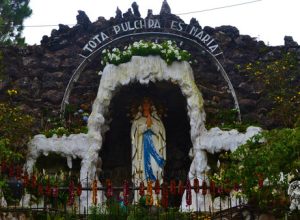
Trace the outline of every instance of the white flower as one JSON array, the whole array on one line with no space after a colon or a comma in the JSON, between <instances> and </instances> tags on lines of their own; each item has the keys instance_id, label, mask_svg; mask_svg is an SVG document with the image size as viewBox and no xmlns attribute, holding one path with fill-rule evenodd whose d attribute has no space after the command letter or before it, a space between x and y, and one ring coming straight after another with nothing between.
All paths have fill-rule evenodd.
<instances>
[{"instance_id":1,"label":"white flower","mask_svg":"<svg viewBox=\"0 0 300 220\"><path fill-rule=\"evenodd\" d=\"M112 52L113 51L114 52L118 52L120 50L117 48L113 48Z\"/></svg>"},{"instance_id":2,"label":"white flower","mask_svg":"<svg viewBox=\"0 0 300 220\"><path fill-rule=\"evenodd\" d=\"M272 195L276 195L278 192L275 188L272 190Z\"/></svg>"},{"instance_id":3,"label":"white flower","mask_svg":"<svg viewBox=\"0 0 300 220\"><path fill-rule=\"evenodd\" d=\"M107 50L105 48L102 52L102 54L107 53Z\"/></svg>"},{"instance_id":4,"label":"white flower","mask_svg":"<svg viewBox=\"0 0 300 220\"><path fill-rule=\"evenodd\" d=\"M173 46L169 45L168 47L169 49L174 51L175 49Z\"/></svg>"},{"instance_id":5,"label":"white flower","mask_svg":"<svg viewBox=\"0 0 300 220\"><path fill-rule=\"evenodd\" d=\"M166 53L167 52L165 48L164 50L161 51L162 53Z\"/></svg>"},{"instance_id":6,"label":"white flower","mask_svg":"<svg viewBox=\"0 0 300 220\"><path fill-rule=\"evenodd\" d=\"M287 180L288 178L288 182L289 182L293 179L295 178L294 174L288 173Z\"/></svg>"},{"instance_id":7,"label":"white flower","mask_svg":"<svg viewBox=\"0 0 300 220\"><path fill-rule=\"evenodd\" d=\"M133 48L134 47L138 48L139 47L139 43L138 42L134 42L133 44Z\"/></svg>"},{"instance_id":8,"label":"white flower","mask_svg":"<svg viewBox=\"0 0 300 220\"><path fill-rule=\"evenodd\" d=\"M166 42L170 45L172 45L172 41L170 40L169 40Z\"/></svg>"}]
</instances>

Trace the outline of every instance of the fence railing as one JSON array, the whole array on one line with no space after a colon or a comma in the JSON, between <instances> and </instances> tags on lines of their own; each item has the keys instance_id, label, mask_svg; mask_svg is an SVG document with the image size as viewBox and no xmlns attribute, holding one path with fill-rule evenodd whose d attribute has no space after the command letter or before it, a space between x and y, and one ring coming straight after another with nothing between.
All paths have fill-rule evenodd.
<instances>
[{"instance_id":1,"label":"fence railing","mask_svg":"<svg viewBox=\"0 0 300 220\"><path fill-rule=\"evenodd\" d=\"M245 199L237 196L239 189L237 185L230 189L219 186L212 181L204 180L201 182L197 179L183 181L179 180L173 180L161 183L159 181L149 182L141 182L135 185L125 180L122 186L114 186L110 180L102 181L102 184L97 180L90 181L87 179L80 181L71 175L56 176L48 176L44 174L34 175L29 176L17 169L8 168L4 169L2 164L0 179L0 220L4 215L27 216L44 216L47 220L53 216L68 216L66 219L142 219L147 216L151 219L243 219L247 218L252 219L260 212L250 207ZM41 217L35 217L32 219L44 219ZM81 181L85 184L84 188L81 184Z\"/></svg>"}]
</instances>

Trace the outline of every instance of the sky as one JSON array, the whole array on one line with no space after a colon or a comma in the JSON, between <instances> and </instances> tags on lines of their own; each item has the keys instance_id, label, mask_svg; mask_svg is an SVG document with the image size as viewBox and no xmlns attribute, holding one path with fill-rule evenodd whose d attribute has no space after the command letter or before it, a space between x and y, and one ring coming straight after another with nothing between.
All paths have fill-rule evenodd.
<instances>
[{"instance_id":1,"label":"sky","mask_svg":"<svg viewBox=\"0 0 300 220\"><path fill-rule=\"evenodd\" d=\"M294 40L300 44L300 30L299 26L300 16L299 10L300 0L205 0L167 0L171 8L172 14L179 14L198 11L202 12L179 15L187 24L192 17L196 18L202 27L207 26L216 27L224 25L229 25L237 27L242 35L247 35L262 40L267 44L273 46L284 44L284 36L292 36ZM66 24L70 26L76 24L76 17L78 9L86 12L92 22L96 21L98 17L102 16L108 19L115 16L116 7L119 7L124 14L131 6L134 0L30 0L30 6L33 12L30 18L26 19L24 23L25 27L22 35L26 37L26 42L31 45L40 43L43 35L50 35L52 29L56 29L56 26L46 27L31 27L29 26L51 25ZM148 9L152 9L154 14L159 14L163 0L136 0L142 17L146 16ZM210 9L244 3L248 4L212 10L206 10Z\"/></svg>"}]
</instances>

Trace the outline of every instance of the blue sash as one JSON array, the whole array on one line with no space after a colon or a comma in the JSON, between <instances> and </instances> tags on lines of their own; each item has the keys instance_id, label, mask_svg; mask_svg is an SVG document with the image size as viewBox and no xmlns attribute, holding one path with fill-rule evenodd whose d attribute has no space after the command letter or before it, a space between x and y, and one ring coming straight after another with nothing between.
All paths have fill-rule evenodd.
<instances>
[{"instance_id":1,"label":"blue sash","mask_svg":"<svg viewBox=\"0 0 300 220\"><path fill-rule=\"evenodd\" d=\"M160 168L163 168L165 162L163 158L158 154L154 146L153 139L152 141L152 136L154 133L149 129L143 133L143 138L144 156L144 164L145 174L146 180L150 180L155 181L156 179L155 174L154 176L153 171L151 165L150 155L152 156Z\"/></svg>"}]
</instances>

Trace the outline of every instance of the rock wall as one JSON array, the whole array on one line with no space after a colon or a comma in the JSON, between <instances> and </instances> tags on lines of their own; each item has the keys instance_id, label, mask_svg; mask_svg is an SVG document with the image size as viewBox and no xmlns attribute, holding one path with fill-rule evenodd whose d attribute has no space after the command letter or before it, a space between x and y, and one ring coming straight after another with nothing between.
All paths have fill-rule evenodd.
<instances>
[{"instance_id":1,"label":"rock wall","mask_svg":"<svg viewBox=\"0 0 300 220\"><path fill-rule=\"evenodd\" d=\"M38 119L46 113L52 115L58 115L65 88L72 74L83 59L79 55L83 47L94 34L125 19L132 19L140 17L138 6L134 3L131 8L125 14L118 9L115 17L108 20L100 16L97 21L92 22L83 11L79 11L77 18L77 25L71 28L60 24L58 30L53 30L50 36L44 36L40 45L21 47L6 47L1 49L4 56L5 69L0 84L0 100L4 100L4 93L7 89L16 88L19 92L18 96L14 98L14 102L19 103L23 109L32 114ZM268 111L270 107L261 99L260 86L249 82L248 78L239 72L235 65L244 64L259 60L263 62L277 58L284 51L293 51L297 53L300 61L300 46L290 37L285 37L285 46L271 47L247 35L240 35L237 28L230 26L222 26L216 28L206 27L202 28L217 40L223 51L225 59L223 65L231 80L238 96L243 119L258 120L263 126L268 128L274 126L265 116L262 112ZM196 63L192 65L197 85L204 95L205 103L205 110L208 114L217 112L221 108L233 108L233 101L228 91L226 83L208 58L187 45L183 46L193 54ZM101 77L97 74L102 67L99 59L90 64L84 71L75 86L70 98L70 103L76 105L84 104L91 106L96 95L99 82ZM165 1L159 15L153 15L150 9L147 17L169 18L182 20L173 14ZM200 26L197 20L193 18L189 23Z\"/></svg>"}]
</instances>

